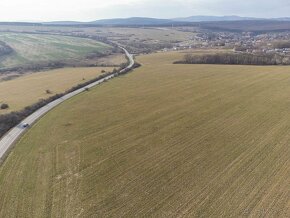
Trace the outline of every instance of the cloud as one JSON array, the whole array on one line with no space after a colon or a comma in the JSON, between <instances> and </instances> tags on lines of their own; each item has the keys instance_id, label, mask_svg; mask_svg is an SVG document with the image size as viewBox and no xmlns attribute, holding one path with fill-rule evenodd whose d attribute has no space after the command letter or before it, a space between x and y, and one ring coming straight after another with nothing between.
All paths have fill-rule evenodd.
<instances>
[{"instance_id":1,"label":"cloud","mask_svg":"<svg viewBox=\"0 0 290 218\"><path fill-rule=\"evenodd\" d=\"M290 16L290 0L235 0L237 1L229 0L117 0L49 0L25 0L21 1L17 0L0 0L0 20L4 21L9 20L77 20L86 21L100 19L104 18L142 16L161 18L165 18L180 17L198 15L235 15L261 17L279 17Z\"/></svg>"},{"instance_id":2,"label":"cloud","mask_svg":"<svg viewBox=\"0 0 290 218\"><path fill-rule=\"evenodd\" d=\"M242 16L265 17L273 17L290 16L289 12L290 10L290 0L239 0L235 1L231 0L170 0L172 1L164 0L143 0L139 1L133 1L129 3L115 5L109 8L99 9L93 10L96 14L97 18L122 17L145 16L160 18L167 18L200 15L238 15Z\"/></svg>"},{"instance_id":3,"label":"cloud","mask_svg":"<svg viewBox=\"0 0 290 218\"><path fill-rule=\"evenodd\" d=\"M289 12L290 10L290 1L288 0L245 0L234 1L230 0L219 0L215 1L209 0L204 0L200 5L201 8L207 8L208 12L214 14L227 15L231 15L235 14L244 16L265 17L273 17L290 16Z\"/></svg>"},{"instance_id":4,"label":"cloud","mask_svg":"<svg viewBox=\"0 0 290 218\"><path fill-rule=\"evenodd\" d=\"M183 1L178 0L174 1L158 0L148 0L144 1L131 2L126 4L119 4L112 7L101 8L97 8L91 11L91 13L95 12L98 18L120 17L147 17L166 18L173 17L178 15L181 16L187 14L191 14L193 10L193 6Z\"/></svg>"},{"instance_id":5,"label":"cloud","mask_svg":"<svg viewBox=\"0 0 290 218\"><path fill-rule=\"evenodd\" d=\"M91 8L101 8L106 7L108 8L116 6L116 0L52 0L21 0L23 1L15 0L0 0L0 21L21 20L82 20L86 20L91 18L85 13ZM118 4L125 4L135 1L133 0L118 0Z\"/></svg>"}]
</instances>

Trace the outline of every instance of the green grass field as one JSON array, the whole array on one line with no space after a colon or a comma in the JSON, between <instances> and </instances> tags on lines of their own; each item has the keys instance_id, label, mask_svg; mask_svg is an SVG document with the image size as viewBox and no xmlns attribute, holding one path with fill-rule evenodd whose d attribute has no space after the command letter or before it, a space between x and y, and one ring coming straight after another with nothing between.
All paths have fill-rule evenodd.
<instances>
[{"instance_id":1,"label":"green grass field","mask_svg":"<svg viewBox=\"0 0 290 218\"><path fill-rule=\"evenodd\" d=\"M10 68L35 64L42 64L61 61L70 61L84 59L87 55L98 52L103 53L107 52L111 50L111 46L93 40L73 37L39 34L10 33L0 32L0 40L6 43L16 51L11 55L4 57L0 60L0 69Z\"/></svg>"},{"instance_id":2,"label":"green grass field","mask_svg":"<svg viewBox=\"0 0 290 218\"><path fill-rule=\"evenodd\" d=\"M0 217L290 217L290 192L289 188L290 176L290 115L289 111L290 67L268 67L236 66L176 65L170 64L182 55L177 53L156 54L139 57L142 67L127 75L103 84L64 103L45 116L25 134L0 168Z\"/></svg>"}]
</instances>

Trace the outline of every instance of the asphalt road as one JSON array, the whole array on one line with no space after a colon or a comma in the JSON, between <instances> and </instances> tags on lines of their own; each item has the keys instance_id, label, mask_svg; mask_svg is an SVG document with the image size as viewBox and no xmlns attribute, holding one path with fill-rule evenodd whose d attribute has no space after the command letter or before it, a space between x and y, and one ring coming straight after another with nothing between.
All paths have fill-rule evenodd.
<instances>
[{"instance_id":1,"label":"asphalt road","mask_svg":"<svg viewBox=\"0 0 290 218\"><path fill-rule=\"evenodd\" d=\"M29 124L30 127L33 124L40 118L48 112L66 100L71 98L83 92L88 88L90 88L102 83L117 76L117 73L108 76L104 78L90 84L84 87L74 91L62 97L51 102L43 107L39 109L21 122L21 123L12 129L5 135L0 139L0 159L2 159L15 142L20 138L27 129L27 127L22 126L25 124ZM129 64L126 68L121 71L122 72L130 68L134 65L134 62L133 55L129 54L129 53L125 48L121 47L120 48L124 50L125 53L129 60Z\"/></svg>"}]
</instances>

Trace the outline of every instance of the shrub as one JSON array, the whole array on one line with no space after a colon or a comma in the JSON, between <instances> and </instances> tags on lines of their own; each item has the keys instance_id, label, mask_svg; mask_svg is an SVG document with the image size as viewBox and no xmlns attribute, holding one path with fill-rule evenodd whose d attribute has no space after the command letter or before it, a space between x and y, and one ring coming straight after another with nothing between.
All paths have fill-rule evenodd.
<instances>
[{"instance_id":1,"label":"shrub","mask_svg":"<svg viewBox=\"0 0 290 218\"><path fill-rule=\"evenodd\" d=\"M0 107L2 110L10 108L9 107L9 105L5 103L3 103L3 105L2 103Z\"/></svg>"}]
</instances>

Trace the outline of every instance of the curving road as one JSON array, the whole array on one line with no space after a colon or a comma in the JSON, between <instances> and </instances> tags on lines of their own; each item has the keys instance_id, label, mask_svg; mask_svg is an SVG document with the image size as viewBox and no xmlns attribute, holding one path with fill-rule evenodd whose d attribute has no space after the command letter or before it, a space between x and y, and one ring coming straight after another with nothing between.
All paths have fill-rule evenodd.
<instances>
[{"instance_id":1,"label":"curving road","mask_svg":"<svg viewBox=\"0 0 290 218\"><path fill-rule=\"evenodd\" d=\"M0 160L4 157L7 152L12 146L21 136L26 130L26 129L23 124L27 124L31 125L33 124L40 118L45 114L66 100L71 98L83 92L89 88L93 87L117 76L118 76L118 72L116 73L108 76L104 78L90 84L84 87L67 94L60 98L53 101L41 108L36 111L25 119L18 125L10 130L7 134L2 137L0 141ZM120 47L125 53L129 60L129 65L124 69L119 72L121 73L133 67L134 63L133 55L130 54L125 48L121 47Z\"/></svg>"}]
</instances>

